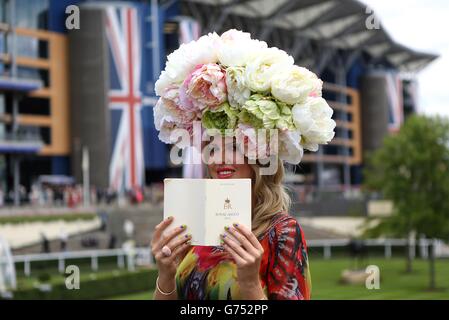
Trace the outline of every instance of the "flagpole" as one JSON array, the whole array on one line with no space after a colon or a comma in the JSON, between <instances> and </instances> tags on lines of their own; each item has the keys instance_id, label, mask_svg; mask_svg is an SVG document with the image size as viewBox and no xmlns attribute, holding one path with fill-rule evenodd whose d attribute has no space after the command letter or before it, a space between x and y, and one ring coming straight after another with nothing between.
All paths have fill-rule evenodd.
<instances>
[{"instance_id":1,"label":"flagpole","mask_svg":"<svg viewBox=\"0 0 449 320\"><path fill-rule=\"evenodd\" d=\"M90 180L89 173L89 166L90 168L89 157L88 149L85 145L82 150L82 161L83 181L83 202L85 207L88 207L90 204L90 191L89 184L90 186L89 178Z\"/></svg>"}]
</instances>

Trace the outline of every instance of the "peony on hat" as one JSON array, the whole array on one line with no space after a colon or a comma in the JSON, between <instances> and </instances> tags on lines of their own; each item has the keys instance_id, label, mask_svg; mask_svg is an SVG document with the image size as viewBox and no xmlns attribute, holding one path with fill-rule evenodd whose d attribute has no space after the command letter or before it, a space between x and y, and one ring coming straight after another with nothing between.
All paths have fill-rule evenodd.
<instances>
[{"instance_id":1,"label":"peony on hat","mask_svg":"<svg viewBox=\"0 0 449 320\"><path fill-rule=\"evenodd\" d=\"M266 156L277 154L281 160L294 164L300 163L304 150L317 151L320 144L326 144L334 137L335 121L331 119L333 111L322 97L322 82L312 71L294 64L294 59L284 51L275 47L268 47L265 42L252 39L249 33L231 29L219 36L215 33L210 33L181 46L169 56L165 67L155 85L156 94L160 97L154 108L155 127L159 132L159 139L165 143L175 143L178 136L171 135L175 129L184 129L191 134L194 121L200 121L203 129L233 132L236 137L243 137L244 145L241 150L250 158L261 155L250 150L263 148ZM276 148L269 147L267 143L262 144L255 138L259 129L268 129L276 133L277 141ZM267 142L274 136L269 134Z\"/></svg>"}]
</instances>

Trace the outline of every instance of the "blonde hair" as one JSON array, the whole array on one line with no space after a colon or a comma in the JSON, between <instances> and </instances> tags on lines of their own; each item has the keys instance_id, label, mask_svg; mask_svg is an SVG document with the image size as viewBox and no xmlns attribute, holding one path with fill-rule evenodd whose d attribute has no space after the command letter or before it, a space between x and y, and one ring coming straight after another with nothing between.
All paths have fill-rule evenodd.
<instances>
[{"instance_id":1,"label":"blonde hair","mask_svg":"<svg viewBox=\"0 0 449 320\"><path fill-rule=\"evenodd\" d=\"M291 200L286 190L287 189L282 182L285 174L285 170L282 160L278 159L278 167L274 175L260 175L260 164L249 164L253 170L252 189L254 202L253 203L252 230L256 237L263 235L270 225L271 220L277 213L282 212L288 213L291 204ZM209 170L206 170L208 178L211 178Z\"/></svg>"},{"instance_id":2,"label":"blonde hair","mask_svg":"<svg viewBox=\"0 0 449 320\"><path fill-rule=\"evenodd\" d=\"M252 228L253 233L258 237L264 233L270 225L271 220L273 216L280 212L288 213L291 204L291 200L283 183L285 172L284 166L282 160L278 159L278 167L275 174L271 175L260 175L260 166L256 164L250 164L254 172L253 187L253 193L254 203L253 207Z\"/></svg>"}]
</instances>

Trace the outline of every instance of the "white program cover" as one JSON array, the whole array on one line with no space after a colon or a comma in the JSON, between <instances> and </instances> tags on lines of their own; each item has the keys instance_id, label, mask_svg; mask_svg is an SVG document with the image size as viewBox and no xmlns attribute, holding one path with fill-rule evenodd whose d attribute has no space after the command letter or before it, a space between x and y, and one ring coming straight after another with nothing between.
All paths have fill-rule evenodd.
<instances>
[{"instance_id":1,"label":"white program cover","mask_svg":"<svg viewBox=\"0 0 449 320\"><path fill-rule=\"evenodd\" d=\"M192 245L216 246L220 244L220 233L223 233L225 226L229 226L234 223L238 223L244 225L251 230L251 179L164 179L164 219L169 216L173 216L174 220L166 230L167 232L183 224L187 225L187 233L192 234Z\"/></svg>"}]
</instances>

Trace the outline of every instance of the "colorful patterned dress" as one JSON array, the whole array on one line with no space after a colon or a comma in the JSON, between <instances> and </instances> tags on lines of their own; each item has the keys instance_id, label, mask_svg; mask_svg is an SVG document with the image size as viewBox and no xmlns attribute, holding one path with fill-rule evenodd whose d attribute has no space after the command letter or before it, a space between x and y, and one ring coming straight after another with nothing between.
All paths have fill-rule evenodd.
<instances>
[{"instance_id":1,"label":"colorful patterned dress","mask_svg":"<svg viewBox=\"0 0 449 320\"><path fill-rule=\"evenodd\" d=\"M310 299L311 287L307 247L303 232L295 218L281 212L276 214L273 218L269 228L258 238L264 249L259 275L262 287L268 299L280 299L297 300ZM237 279L237 269L229 254L220 246L193 246L186 255L178 267L176 275L176 285L179 299L198 300L237 300L242 299L239 290Z\"/></svg>"}]
</instances>

